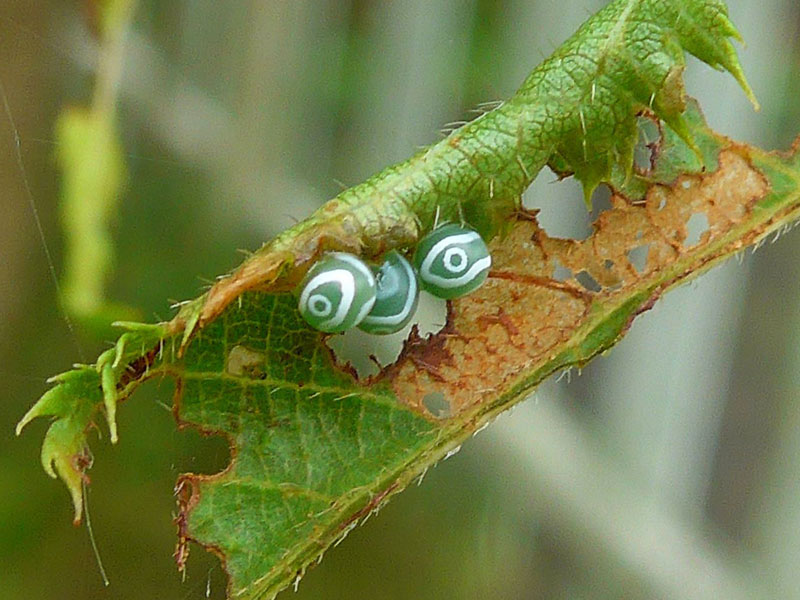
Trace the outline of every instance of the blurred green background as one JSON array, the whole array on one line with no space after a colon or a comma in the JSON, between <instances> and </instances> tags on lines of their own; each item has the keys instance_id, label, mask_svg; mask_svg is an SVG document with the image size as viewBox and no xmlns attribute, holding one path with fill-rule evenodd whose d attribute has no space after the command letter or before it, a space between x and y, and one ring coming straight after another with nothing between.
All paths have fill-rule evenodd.
<instances>
[{"instance_id":1,"label":"blurred green background","mask_svg":"<svg viewBox=\"0 0 800 600\"><path fill-rule=\"evenodd\" d=\"M800 598L800 260L800 234L794 231L670 294L639 320L621 344L582 372L542 385L535 397L505 415L329 553L301 582L296 598ZM119 90L118 115L128 175L113 230L117 261L106 292L111 300L139 308L145 320L169 318L169 302L195 297L210 280L239 263L238 248L252 250L338 192L437 139L445 123L465 119L478 103L508 97L534 66L605 2L593 0L408 0L140 1L126 40ZM120 444L97 440L89 501L97 542L112 584L104 588L85 528L73 528L66 488L46 477L37 460L46 422L36 422L17 440L12 426L47 387L46 378L82 359L91 360L113 340L113 332L77 324L75 337L66 326L16 160L14 130L5 116L0 121L0 378L0 580L4 599L224 598L224 576L216 558L194 547L184 581L171 560L175 541L173 483L182 471L212 472L225 466L229 453L223 440L177 431L170 415L171 381L151 381L119 410ZM98 51L83 2L4 0L0 9L0 75L17 128L25 171L59 273L64 260L54 126L61 108L89 103ZM747 42L741 61L764 108L755 114L731 78L689 60L686 84L718 131L765 147L786 149L800 129L800 7L795 0L730 0L730 13ZM526 194L526 204L540 208L549 233L585 237L590 223L578 185L544 172Z\"/></svg>"}]
</instances>

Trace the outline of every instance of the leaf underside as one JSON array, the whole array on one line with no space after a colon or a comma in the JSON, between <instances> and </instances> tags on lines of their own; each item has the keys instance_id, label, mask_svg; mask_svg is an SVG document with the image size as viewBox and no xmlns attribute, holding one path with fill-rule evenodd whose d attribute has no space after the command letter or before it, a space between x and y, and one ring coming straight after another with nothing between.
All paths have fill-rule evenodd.
<instances>
[{"instance_id":1,"label":"leaf underside","mask_svg":"<svg viewBox=\"0 0 800 600\"><path fill-rule=\"evenodd\" d=\"M735 35L722 3L712 0L630 0L612 2L533 72L513 98L418 155L341 194L309 218L269 243L203 296L184 306L173 321L156 325L127 324L119 343L91 365L65 373L20 422L18 430L36 416L56 416L43 445L42 462L52 476L57 472L69 486L79 518L87 427L103 413L116 439L115 406L147 378L165 374L176 377L175 415L180 423L229 436L233 458L227 470L215 475L184 474L179 481L179 562L182 566L191 540L219 553L228 572L231 597L270 598L303 573L330 545L504 409L527 396L540 381L555 371L584 363L619 340L637 314L649 308L662 293L793 222L800 214L800 160L732 143L708 130L696 105L685 100L681 80L684 49L734 75L749 92L728 38ZM490 240L494 268L481 290L449 304L446 328L426 340L412 332L398 361L371 379L359 381L349 367L336 364L322 334L309 329L299 316L290 290L319 253L328 249L351 250L373 258L390 248L407 248L430 227L437 210L443 220L464 217ZM521 210L518 198L546 163L559 173L575 173L589 193L601 181L613 186L612 208L600 214L591 236L582 241L551 238L538 225L535 214ZM631 167L639 114L658 122L662 132L647 172ZM687 221L702 213L710 226L695 244L687 243ZM430 393L442 394L445 408L432 414L423 400ZM566 267L574 276L561 281L553 276L557 267ZM576 276L590 277L596 285L582 286ZM633 255L647 255L642 265Z\"/></svg>"}]
</instances>

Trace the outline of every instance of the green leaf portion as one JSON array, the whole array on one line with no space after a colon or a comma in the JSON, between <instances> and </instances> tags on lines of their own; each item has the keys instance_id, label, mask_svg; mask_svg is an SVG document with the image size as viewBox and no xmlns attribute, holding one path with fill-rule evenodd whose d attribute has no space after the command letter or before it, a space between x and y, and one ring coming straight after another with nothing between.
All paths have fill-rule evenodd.
<instances>
[{"instance_id":1,"label":"green leaf portion","mask_svg":"<svg viewBox=\"0 0 800 600\"><path fill-rule=\"evenodd\" d=\"M772 153L766 154L757 150L753 151L753 161L757 168L769 178L771 186L771 193L757 205L757 210L769 212L778 211L785 209L786 199L794 197L797 193L800 168L800 153L798 149L800 145L800 137L794 144L793 153L785 157L780 157Z\"/></svg>"},{"instance_id":2,"label":"green leaf portion","mask_svg":"<svg viewBox=\"0 0 800 600\"><path fill-rule=\"evenodd\" d=\"M660 138L655 142L658 159L647 172L624 173L615 168L611 177L611 185L631 198L643 199L649 187L656 183L667 183L672 182L682 175L691 174L700 174L708 170L716 170L718 166L718 155L720 148L719 137L707 127L701 110L696 100L688 97L682 118L689 133L690 144L671 128L660 126Z\"/></svg>"},{"instance_id":3,"label":"green leaf portion","mask_svg":"<svg viewBox=\"0 0 800 600\"><path fill-rule=\"evenodd\" d=\"M727 17L727 10L723 2L644 0L612 3L584 24L577 33L531 74L510 103L519 104L527 119L539 124L520 136L520 151L529 171L536 173L548 159L557 172L572 173L583 182L587 205L595 188L600 182L608 181L615 170L630 177L637 134L636 114L644 110L652 110L694 150L699 153L684 117L685 103L682 75L685 50L714 67L727 70L737 79L755 106L756 101L746 81L729 38L739 36Z\"/></svg>"},{"instance_id":4,"label":"green leaf portion","mask_svg":"<svg viewBox=\"0 0 800 600\"><path fill-rule=\"evenodd\" d=\"M385 489L437 437L433 423L399 404L388 386L359 385L352 376L334 369L329 350L299 316L293 296L249 293L189 343L179 374L182 384L177 402L179 419L206 429L226 431L236 452L231 468L217 477L183 478L194 486L199 499L189 514L188 533L224 553L227 567L237 588L245 588L264 578L291 581L302 568L344 530L349 518Z\"/></svg>"}]
</instances>

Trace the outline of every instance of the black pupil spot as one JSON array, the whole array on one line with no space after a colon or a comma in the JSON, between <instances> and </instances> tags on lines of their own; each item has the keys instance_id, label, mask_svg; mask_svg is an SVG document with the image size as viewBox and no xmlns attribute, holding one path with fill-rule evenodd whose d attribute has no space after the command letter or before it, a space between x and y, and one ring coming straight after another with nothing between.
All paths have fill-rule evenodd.
<instances>
[{"instance_id":1,"label":"black pupil spot","mask_svg":"<svg viewBox=\"0 0 800 600\"><path fill-rule=\"evenodd\" d=\"M461 254L455 254L451 257L450 262L452 266L457 268L457 267L461 266L462 262L463 262L464 258Z\"/></svg>"},{"instance_id":2,"label":"black pupil spot","mask_svg":"<svg viewBox=\"0 0 800 600\"><path fill-rule=\"evenodd\" d=\"M316 312L323 312L327 308L326 303L326 302L322 299L317 298L314 302L314 306L313 307Z\"/></svg>"}]
</instances>

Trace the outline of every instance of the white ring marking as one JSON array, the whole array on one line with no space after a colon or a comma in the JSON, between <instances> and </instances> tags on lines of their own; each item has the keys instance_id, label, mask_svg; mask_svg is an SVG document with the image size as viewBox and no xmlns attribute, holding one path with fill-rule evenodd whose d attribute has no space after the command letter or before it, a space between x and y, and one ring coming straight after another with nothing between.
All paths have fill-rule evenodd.
<instances>
[{"instance_id":1,"label":"white ring marking","mask_svg":"<svg viewBox=\"0 0 800 600\"><path fill-rule=\"evenodd\" d=\"M307 307L310 313L316 317L320 318L329 316L332 309L332 304L330 300L322 294L312 294L309 299ZM322 310L317 310L316 305L321 302L323 306Z\"/></svg>"},{"instance_id":2,"label":"white ring marking","mask_svg":"<svg viewBox=\"0 0 800 600\"><path fill-rule=\"evenodd\" d=\"M427 254L420 267L420 275L425 282L439 286L443 288L452 288L459 287L466 284L480 274L482 271L487 270L491 267L491 257L490 255L476 261L466 273L459 277L455 278L446 278L433 274L430 270L434 262L438 256L447 246L457 244L465 244L481 238L476 232L469 232L469 233L450 236L444 238L435 244Z\"/></svg>"},{"instance_id":3,"label":"white ring marking","mask_svg":"<svg viewBox=\"0 0 800 600\"><path fill-rule=\"evenodd\" d=\"M325 284L333 282L338 284L342 295L341 300L333 317L319 324L318 328L320 329L339 326L344 320L351 307L355 294L355 280L353 274L345 269L334 269L319 274L312 278L303 290L300 297L299 305L308 308L308 303L309 297L315 289Z\"/></svg>"},{"instance_id":4,"label":"white ring marking","mask_svg":"<svg viewBox=\"0 0 800 600\"><path fill-rule=\"evenodd\" d=\"M450 272L456 274L463 272L467 267L469 263L467 255L464 249L460 247L452 247L445 250L443 260L443 266ZM453 264L453 258L457 257L460 259L458 264Z\"/></svg>"}]
</instances>

